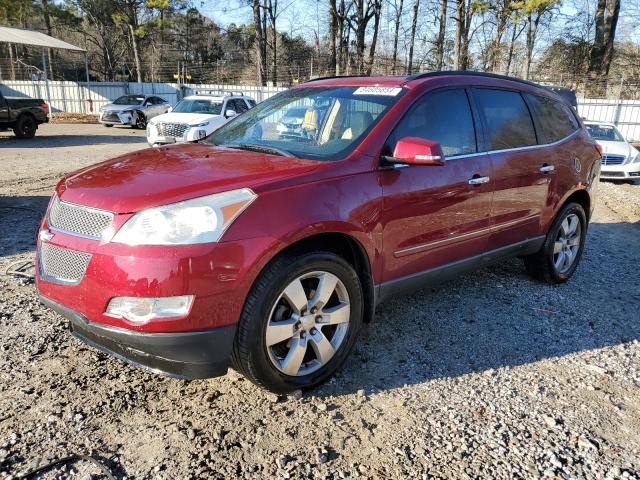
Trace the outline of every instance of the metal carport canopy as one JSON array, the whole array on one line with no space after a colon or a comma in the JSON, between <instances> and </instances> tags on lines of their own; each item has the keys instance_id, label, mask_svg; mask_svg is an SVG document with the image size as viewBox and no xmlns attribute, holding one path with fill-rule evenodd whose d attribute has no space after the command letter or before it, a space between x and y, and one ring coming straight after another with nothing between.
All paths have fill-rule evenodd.
<instances>
[{"instance_id":1,"label":"metal carport canopy","mask_svg":"<svg viewBox=\"0 0 640 480\"><path fill-rule=\"evenodd\" d=\"M5 43L20 44L36 46L47 48L62 49L78 51L84 52L86 50L55 38L40 32L7 27L0 27L0 43Z\"/></svg>"}]
</instances>

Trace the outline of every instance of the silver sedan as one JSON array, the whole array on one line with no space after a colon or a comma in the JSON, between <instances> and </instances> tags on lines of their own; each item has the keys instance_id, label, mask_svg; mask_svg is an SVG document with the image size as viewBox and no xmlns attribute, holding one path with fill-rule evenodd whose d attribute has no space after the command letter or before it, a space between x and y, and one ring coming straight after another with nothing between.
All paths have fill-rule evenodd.
<instances>
[{"instance_id":1,"label":"silver sedan","mask_svg":"<svg viewBox=\"0 0 640 480\"><path fill-rule=\"evenodd\" d=\"M115 125L130 125L131 127L145 129L148 121L154 117L168 112L171 107L169 102L159 96L130 94L121 96L112 102L101 107L99 113L99 122L108 127Z\"/></svg>"}]
</instances>

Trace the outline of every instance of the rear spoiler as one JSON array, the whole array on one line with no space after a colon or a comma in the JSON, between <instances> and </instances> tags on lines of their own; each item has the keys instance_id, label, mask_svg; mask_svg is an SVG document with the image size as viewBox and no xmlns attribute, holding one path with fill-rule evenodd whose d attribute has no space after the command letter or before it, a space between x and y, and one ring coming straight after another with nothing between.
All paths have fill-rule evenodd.
<instances>
[{"instance_id":1,"label":"rear spoiler","mask_svg":"<svg viewBox=\"0 0 640 480\"><path fill-rule=\"evenodd\" d=\"M561 97L571 105L572 107L577 108L577 99L576 94L574 90L569 88L556 86L544 86L542 87L551 91Z\"/></svg>"}]
</instances>

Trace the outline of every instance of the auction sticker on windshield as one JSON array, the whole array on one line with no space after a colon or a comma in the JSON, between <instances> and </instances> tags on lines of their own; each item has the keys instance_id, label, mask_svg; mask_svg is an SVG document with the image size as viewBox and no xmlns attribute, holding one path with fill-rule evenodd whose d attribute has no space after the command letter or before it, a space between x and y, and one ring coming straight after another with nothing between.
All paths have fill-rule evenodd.
<instances>
[{"instance_id":1,"label":"auction sticker on windshield","mask_svg":"<svg viewBox=\"0 0 640 480\"><path fill-rule=\"evenodd\" d=\"M403 89L399 87L387 87L371 86L369 87L360 87L353 92L354 95L369 95L392 96L397 96Z\"/></svg>"}]
</instances>

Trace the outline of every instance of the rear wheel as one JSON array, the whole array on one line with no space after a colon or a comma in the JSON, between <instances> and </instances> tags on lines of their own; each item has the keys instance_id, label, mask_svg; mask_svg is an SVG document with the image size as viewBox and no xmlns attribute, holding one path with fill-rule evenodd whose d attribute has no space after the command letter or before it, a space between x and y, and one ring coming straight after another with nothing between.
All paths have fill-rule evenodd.
<instances>
[{"instance_id":1,"label":"rear wheel","mask_svg":"<svg viewBox=\"0 0 640 480\"><path fill-rule=\"evenodd\" d=\"M339 256L328 252L314 252L296 256L284 255L272 262L261 275L248 296L238 328L233 348L232 361L235 367L255 384L277 393L283 393L301 388L309 388L317 385L329 378L342 365L356 340L363 318L363 293L358 276L352 267Z\"/></svg>"},{"instance_id":2,"label":"rear wheel","mask_svg":"<svg viewBox=\"0 0 640 480\"><path fill-rule=\"evenodd\" d=\"M37 129L37 124L35 120L32 116L28 115L23 115L19 117L13 129L14 133L18 138L25 139L29 139L34 137Z\"/></svg>"},{"instance_id":3,"label":"rear wheel","mask_svg":"<svg viewBox=\"0 0 640 480\"><path fill-rule=\"evenodd\" d=\"M551 227L540 251L523 259L528 273L536 279L550 283L562 283L567 281L573 274L577 268L583 252L587 229L586 215L582 206L576 203L569 203L558 214Z\"/></svg>"}]
</instances>

